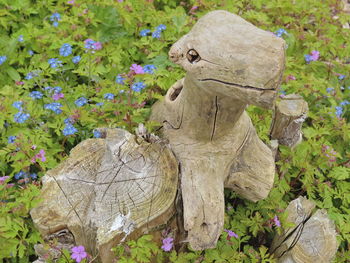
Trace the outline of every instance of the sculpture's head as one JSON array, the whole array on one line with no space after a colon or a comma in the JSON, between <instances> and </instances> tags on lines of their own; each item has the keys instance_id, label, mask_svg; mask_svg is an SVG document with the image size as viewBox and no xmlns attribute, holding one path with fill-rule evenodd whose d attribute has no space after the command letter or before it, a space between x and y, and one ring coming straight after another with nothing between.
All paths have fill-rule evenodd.
<instances>
[{"instance_id":1,"label":"sculpture's head","mask_svg":"<svg viewBox=\"0 0 350 263\"><path fill-rule=\"evenodd\" d=\"M285 60L285 44L284 40L275 36L270 32L265 31L258 28L238 16L226 11L213 11L201 18L196 24L191 31L174 44L169 52L169 56L172 61L182 66L187 72L187 76L198 86L209 92L217 93L235 98L244 102L253 104L267 108L270 108L273 104L283 72Z\"/></svg>"}]
</instances>

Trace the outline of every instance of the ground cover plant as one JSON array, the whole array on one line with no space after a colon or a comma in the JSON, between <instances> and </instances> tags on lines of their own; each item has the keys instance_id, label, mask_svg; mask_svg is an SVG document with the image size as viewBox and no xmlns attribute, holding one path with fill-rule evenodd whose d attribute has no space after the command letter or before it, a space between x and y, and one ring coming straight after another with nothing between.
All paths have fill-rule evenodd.
<instances>
[{"instance_id":1,"label":"ground cover plant","mask_svg":"<svg viewBox=\"0 0 350 263\"><path fill-rule=\"evenodd\" d=\"M343 5L341 0L273 0L269 1L257 0L213 0L185 1L161 0L104 1L0 0L0 134L0 260L7 262L30 262L35 259L33 245L42 241L29 216L29 210L39 202L40 178L68 156L70 150L84 139L100 136L97 127L120 127L133 132L138 123L145 123L150 130L156 125L147 121L151 106L177 80L184 76L184 71L167 59L167 53L172 43L188 32L198 18L211 10L222 9L238 14L255 25L285 39L287 43L286 68L279 96L297 92L308 102L310 111L303 128L304 141L293 150L282 147L274 187L267 199L255 203L242 199L230 190L226 194L226 224L217 248L199 252L192 251L177 253L173 248L171 230L165 231L162 248L151 242L151 236L145 236L114 249L120 262L149 262L153 256L160 262L274 262L268 251L273 235L286 226L284 210L289 201L301 195L315 201L318 207L326 209L331 219L335 222L340 246L334 262L346 262L350 257L350 137L350 45L350 15L343 12ZM272 112L251 106L248 111L261 138L267 143ZM65 251L59 262L88 262L92 258L78 245L73 251Z\"/></svg>"}]
</instances>

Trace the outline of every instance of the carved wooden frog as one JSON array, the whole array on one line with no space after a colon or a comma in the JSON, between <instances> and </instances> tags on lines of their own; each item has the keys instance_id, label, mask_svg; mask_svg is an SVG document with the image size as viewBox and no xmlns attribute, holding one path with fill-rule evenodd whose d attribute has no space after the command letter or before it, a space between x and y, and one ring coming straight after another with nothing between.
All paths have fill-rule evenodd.
<instances>
[{"instance_id":1,"label":"carved wooden frog","mask_svg":"<svg viewBox=\"0 0 350 263\"><path fill-rule=\"evenodd\" d=\"M258 28L236 15L225 11L215 11L209 13L200 19L189 33L174 44L169 53L170 59L184 68L187 73L185 78L178 81L168 91L164 99L153 106L151 118L163 124L162 130L163 136L167 138L180 164L181 190L183 201L184 227L188 234L188 240L193 249L199 250L214 247L223 229L224 217L224 188L230 188L251 201L256 201L266 197L273 185L275 169L274 159L271 151L259 138L245 109L249 103L266 108L272 108L284 69L285 57L285 42L271 33Z\"/></svg>"}]
</instances>

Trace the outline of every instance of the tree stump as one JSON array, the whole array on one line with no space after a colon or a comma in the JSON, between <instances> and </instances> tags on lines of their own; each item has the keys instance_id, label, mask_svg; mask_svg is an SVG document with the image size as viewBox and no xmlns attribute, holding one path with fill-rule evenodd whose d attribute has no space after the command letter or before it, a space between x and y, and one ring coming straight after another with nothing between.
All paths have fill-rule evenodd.
<instances>
[{"instance_id":1,"label":"tree stump","mask_svg":"<svg viewBox=\"0 0 350 263\"><path fill-rule=\"evenodd\" d=\"M272 140L278 140L278 143L292 148L298 144L302 139L302 133L301 131L302 125L306 118L308 111L308 105L306 101L299 95L295 94L290 94L285 96L276 102L273 121L271 126L271 130L270 135Z\"/></svg>"},{"instance_id":2,"label":"tree stump","mask_svg":"<svg viewBox=\"0 0 350 263\"><path fill-rule=\"evenodd\" d=\"M110 249L128 237L137 237L169 221L175 212L174 202L178 185L178 163L168 146L161 140L150 143L121 129L104 129L105 139L89 139L82 142L71 151L70 157L56 168L48 172L43 178L42 203L31 211L31 215L35 224L43 236L48 236L63 229L68 229L73 235L77 244L84 245L92 255L99 254L102 262L112 262L113 255Z\"/></svg>"},{"instance_id":3,"label":"tree stump","mask_svg":"<svg viewBox=\"0 0 350 263\"><path fill-rule=\"evenodd\" d=\"M303 197L299 197L298 199L291 201L286 210L288 214L287 221L295 224L295 226L284 229L281 235L277 235L274 239L270 250L278 259L278 263L313 263L318 262L325 263L329 263L335 255L338 247L336 236L335 225L328 217L326 210L318 210L314 213L315 204Z\"/></svg>"},{"instance_id":4,"label":"tree stump","mask_svg":"<svg viewBox=\"0 0 350 263\"><path fill-rule=\"evenodd\" d=\"M169 53L170 59L184 68L187 72L186 77L173 85L167 93L163 101L156 103L153 107L151 119L162 123L162 135L167 138L180 164L181 190L183 201L184 227L188 234L188 241L193 249L198 250L215 247L217 240L222 232L224 220L224 187L230 188L249 200L255 201L265 198L273 185L275 168L273 153L258 137L249 117L245 111L247 103L267 108L273 108L277 89L280 83L284 68L285 56L285 44L284 40L254 26L238 16L225 11L213 11L201 18L190 32L173 45Z\"/></svg>"}]
</instances>

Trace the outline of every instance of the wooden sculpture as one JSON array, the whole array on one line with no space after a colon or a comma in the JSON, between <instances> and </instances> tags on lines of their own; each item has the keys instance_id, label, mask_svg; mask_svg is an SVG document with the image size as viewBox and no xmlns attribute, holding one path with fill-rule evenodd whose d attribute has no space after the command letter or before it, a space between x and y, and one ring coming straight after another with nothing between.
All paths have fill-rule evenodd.
<instances>
[{"instance_id":1,"label":"wooden sculpture","mask_svg":"<svg viewBox=\"0 0 350 263\"><path fill-rule=\"evenodd\" d=\"M240 17L225 11L214 11L201 18L190 32L173 45L169 53L170 59L184 68L187 73L184 79L178 81L167 93L164 100L154 105L151 118L163 124L163 136L167 138L180 164L181 190L183 201L184 227L188 234L188 241L193 248L198 250L215 247L217 240L223 229L224 217L224 187L230 188L251 201L255 201L265 198L273 185L275 168L272 152L258 137L249 117L245 111L247 103L267 108L272 108L281 79L284 67L285 44L283 39L276 37L272 34L257 28Z\"/></svg>"},{"instance_id":2,"label":"wooden sculpture","mask_svg":"<svg viewBox=\"0 0 350 263\"><path fill-rule=\"evenodd\" d=\"M192 248L198 250L214 247L223 229L224 215L224 187L230 188L251 201L257 201L267 196L273 184L275 171L274 158L271 151L258 137L245 109L249 103L266 108L273 108L278 87L283 73L285 56L285 45L284 40L258 28L236 15L225 11L213 11L201 18L190 32L173 45L169 53L170 59L184 68L187 73L185 78L180 80L171 87L163 100L154 105L151 118L162 124L162 139L154 137L149 142L120 129L104 129L104 138L86 140L75 147L66 161L46 174L43 179L42 204L30 212L35 223L44 237L67 228L73 235L77 244L86 246L90 253L98 254L103 263L112 262L113 256L109 249L127 238L134 238L146 232L151 232L160 225L167 225L175 213L175 196L182 196L184 228L188 235L186 239ZM178 178L180 182L178 192Z\"/></svg>"}]
</instances>

